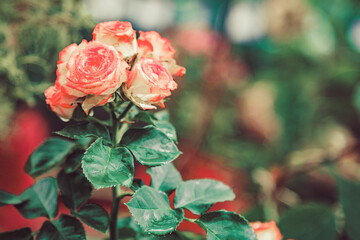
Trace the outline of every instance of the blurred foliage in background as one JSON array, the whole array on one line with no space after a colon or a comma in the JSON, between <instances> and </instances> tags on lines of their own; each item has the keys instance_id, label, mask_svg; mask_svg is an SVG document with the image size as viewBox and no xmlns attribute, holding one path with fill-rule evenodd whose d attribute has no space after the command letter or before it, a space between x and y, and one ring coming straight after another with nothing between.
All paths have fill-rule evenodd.
<instances>
[{"instance_id":1,"label":"blurred foliage in background","mask_svg":"<svg viewBox=\"0 0 360 240\"><path fill-rule=\"evenodd\" d=\"M26 103L29 106L34 106L39 98L43 101L43 94L44 90L53 83L56 76L56 63L58 59L58 53L65 47L73 42L78 42L85 38L91 39L91 29L95 26L95 22L91 16L87 13L84 10L82 1L72 0L5 0L0 2L0 82L1 86L0 93L0 136L4 136L9 128L8 124L11 122L13 113L17 105Z\"/></svg>"},{"instance_id":2,"label":"blurred foliage in background","mask_svg":"<svg viewBox=\"0 0 360 240\"><path fill-rule=\"evenodd\" d=\"M241 178L233 182L233 186L245 186L239 197L243 203L236 211L242 211L249 220L267 221L273 219L279 221L280 228L286 238L327 240L336 239L359 239L360 233L358 228L360 192L359 140L360 136L360 4L355 0L175 0L84 0L85 6L97 21L130 20L136 30L159 30L174 43L179 58L187 69L186 77L178 82L180 87L166 104L178 132L184 156L176 162L184 172L197 160L198 172L207 171L206 165L227 166L242 173ZM96 24L84 9L81 1L40 0L2 0L0 4L0 106L0 124L6 124L9 114L20 100L33 105L37 96L43 98L42 91L56 79L55 71L58 52L71 42L79 43L82 38L91 38L89 30ZM218 175L223 176L234 173L219 166ZM308 229L304 233L297 229Z\"/></svg>"}]
</instances>

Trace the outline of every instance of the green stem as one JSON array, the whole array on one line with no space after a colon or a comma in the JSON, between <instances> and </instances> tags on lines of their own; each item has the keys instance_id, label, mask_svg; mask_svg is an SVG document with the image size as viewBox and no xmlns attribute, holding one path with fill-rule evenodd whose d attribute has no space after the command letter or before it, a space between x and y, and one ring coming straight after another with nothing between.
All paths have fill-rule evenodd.
<instances>
[{"instance_id":1,"label":"green stem","mask_svg":"<svg viewBox=\"0 0 360 240\"><path fill-rule=\"evenodd\" d=\"M117 240L118 238L117 223L117 219L120 205L121 199L121 197L117 197L118 193L118 189L117 187L113 187L112 189L113 197L112 207L110 217L110 240Z\"/></svg>"},{"instance_id":2,"label":"green stem","mask_svg":"<svg viewBox=\"0 0 360 240\"><path fill-rule=\"evenodd\" d=\"M120 120L125 117L131 108L132 108L133 104L132 102L129 102L128 106L126 108L122 113L119 118Z\"/></svg>"},{"instance_id":3,"label":"green stem","mask_svg":"<svg viewBox=\"0 0 360 240\"><path fill-rule=\"evenodd\" d=\"M117 223L118 214L121 201L123 197L129 195L125 193L122 193L120 186L114 186L116 187L112 187L112 191L113 197L112 207L110 215L110 240L117 240L118 238ZM130 102L126 109L123 111L119 118L116 117L114 106L111 102L110 104L111 116L112 137L113 145L115 146L120 143L122 137L129 125L125 123L121 125L121 119L124 118L129 111L133 105L131 102Z\"/></svg>"},{"instance_id":4,"label":"green stem","mask_svg":"<svg viewBox=\"0 0 360 240\"><path fill-rule=\"evenodd\" d=\"M195 221L198 219L195 219L184 217L185 220L190 222L195 223Z\"/></svg>"},{"instance_id":5,"label":"green stem","mask_svg":"<svg viewBox=\"0 0 360 240\"><path fill-rule=\"evenodd\" d=\"M105 126L109 126L109 122L108 121L104 121L91 116L88 116L87 119L91 122L99 123L100 124Z\"/></svg>"}]
</instances>

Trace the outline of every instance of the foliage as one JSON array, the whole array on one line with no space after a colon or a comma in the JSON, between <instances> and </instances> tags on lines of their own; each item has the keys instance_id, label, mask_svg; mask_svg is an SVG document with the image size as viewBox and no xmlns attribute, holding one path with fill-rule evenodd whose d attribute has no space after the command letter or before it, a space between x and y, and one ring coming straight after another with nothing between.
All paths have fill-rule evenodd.
<instances>
[{"instance_id":1,"label":"foliage","mask_svg":"<svg viewBox=\"0 0 360 240\"><path fill-rule=\"evenodd\" d=\"M0 121L0 134L4 136L11 121L11 116L17 104L21 103L30 106L34 106L38 99L43 97L44 90L49 86L51 81L55 75L57 56L59 51L72 42L79 42L83 38L89 38L91 31L95 24L91 16L85 12L81 1L75 0L67 0L61 1L45 0L40 3L35 0L17 0L13 1L0 1L0 81L2 88L0 92L1 106L1 115L7 115L6 119Z\"/></svg>"},{"instance_id":2,"label":"foliage","mask_svg":"<svg viewBox=\"0 0 360 240\"><path fill-rule=\"evenodd\" d=\"M208 233L208 238L212 239L223 228L223 224L231 226L226 228L228 232L221 232L222 239L231 239L235 236L239 236L255 239L254 231L246 221L236 213L226 212L214 212L214 216L206 212L213 203L234 199L234 194L229 187L218 181L207 179L192 180L183 182L181 176L172 163L166 163L173 160L178 153L176 145L163 133L154 126L149 126L130 128L124 135L124 139L119 146L114 146L109 142L103 139L106 126L98 128L93 125L90 128L88 123L68 127L57 133L75 139L81 137L93 137L93 143L82 153L83 146L64 139L52 138L39 147L30 157L27 164L31 164L31 173L37 176L42 175L56 167L63 167L56 178L44 178L36 182L34 186L17 196L1 191L1 204L13 204L24 217L29 218L44 216L48 218L44 223L37 235L37 239L85 239L82 222L99 231L106 232L109 226L109 215L101 206L87 202L92 192L92 184L95 188L115 186L132 186L134 171L133 157L148 166L148 154L132 154L128 149L135 153L133 146L142 146L146 153L149 149L167 149L161 156L165 165L149 168L148 172L153 177L151 186L142 185L135 190L128 193L133 198L126 204L133 216L135 221L132 225L137 226L136 234L170 235L184 219L184 208L188 209L200 216L198 220L191 220L203 227ZM82 155L82 167L66 172L67 166L65 159L74 154ZM65 215L57 216L57 190L59 186L64 205L71 210L71 216ZM15 232L3 233L3 237L11 234L29 236L29 229L21 229ZM171 208L167 193L170 193L175 190L175 209ZM142 115L151 118L152 114L143 111ZM135 120L139 115L134 116ZM136 134L129 134L135 131Z\"/></svg>"}]
</instances>

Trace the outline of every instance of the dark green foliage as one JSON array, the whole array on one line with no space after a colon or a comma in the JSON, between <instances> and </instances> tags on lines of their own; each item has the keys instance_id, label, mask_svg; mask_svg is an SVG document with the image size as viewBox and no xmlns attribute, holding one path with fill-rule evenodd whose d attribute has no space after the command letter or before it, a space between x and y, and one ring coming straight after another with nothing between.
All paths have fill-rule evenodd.
<instances>
[{"instance_id":1,"label":"dark green foliage","mask_svg":"<svg viewBox=\"0 0 360 240\"><path fill-rule=\"evenodd\" d=\"M67 174L63 169L57 176L57 181L60 189L63 202L66 207L70 209L75 211L84 203L91 197L92 190L92 186L83 173L79 171Z\"/></svg>"},{"instance_id":2,"label":"dark green foliage","mask_svg":"<svg viewBox=\"0 0 360 240\"><path fill-rule=\"evenodd\" d=\"M20 196L22 202L15 205L18 211L26 218L30 218L30 219L42 216L52 219L55 218L58 212L57 199L57 184L54 178L48 177L50 178L45 178L38 181L31 187L24 191Z\"/></svg>"},{"instance_id":3,"label":"dark green foliage","mask_svg":"<svg viewBox=\"0 0 360 240\"><path fill-rule=\"evenodd\" d=\"M334 213L333 214L332 209L325 205L319 204L308 204L306 205L300 205L293 208L284 213L281 218L279 224L279 228L285 239L289 238L300 240L334 240L338 239L336 227L336 221Z\"/></svg>"},{"instance_id":4,"label":"dark green foliage","mask_svg":"<svg viewBox=\"0 0 360 240\"><path fill-rule=\"evenodd\" d=\"M85 240L86 238L85 231L81 223L77 219L73 217L68 215L62 214L57 220L52 222L48 221L44 222L37 237L38 240Z\"/></svg>"},{"instance_id":5,"label":"dark green foliage","mask_svg":"<svg viewBox=\"0 0 360 240\"><path fill-rule=\"evenodd\" d=\"M104 233L107 231L109 223L109 218L108 214L104 208L103 208L99 205L93 203L89 203L82 206L77 212L73 212L73 214L79 218L82 221L89 226Z\"/></svg>"},{"instance_id":6,"label":"dark green foliage","mask_svg":"<svg viewBox=\"0 0 360 240\"><path fill-rule=\"evenodd\" d=\"M119 185L127 186L127 187L131 186L133 178L134 172L134 167L133 156L127 148L123 147L117 147L115 148L107 145L102 138L99 138L88 148L83 157L82 166L84 173L89 180L95 187L97 189L105 187L109 187Z\"/></svg>"},{"instance_id":7,"label":"dark green foliage","mask_svg":"<svg viewBox=\"0 0 360 240\"><path fill-rule=\"evenodd\" d=\"M171 162L167 164L162 166L149 168L146 172L151 176L151 186L156 189L165 192L169 194L170 193L174 190L181 184L182 180L182 178L180 174Z\"/></svg>"},{"instance_id":8,"label":"dark green foliage","mask_svg":"<svg viewBox=\"0 0 360 240\"><path fill-rule=\"evenodd\" d=\"M26 227L27 228L24 228L8 232L0 233L0 239L4 239L4 240L8 239L15 240L33 240L32 232L30 228Z\"/></svg>"},{"instance_id":9,"label":"dark green foliage","mask_svg":"<svg viewBox=\"0 0 360 240\"><path fill-rule=\"evenodd\" d=\"M232 200L236 197L235 196L231 188L221 182L215 180L209 179L200 179L196 180L189 180L181 183L176 189L176 193L174 202L174 206L178 208L185 208L189 210L193 213L198 215L202 214L208 210L214 203Z\"/></svg>"},{"instance_id":10,"label":"dark green foliage","mask_svg":"<svg viewBox=\"0 0 360 240\"><path fill-rule=\"evenodd\" d=\"M165 164L171 162L179 156L181 152L177 148L175 144L166 134L152 126L147 126L142 128L133 128L128 130L125 134L121 142L121 144L125 145L132 153L137 161L146 166L157 166Z\"/></svg>"},{"instance_id":11,"label":"dark green foliage","mask_svg":"<svg viewBox=\"0 0 360 240\"><path fill-rule=\"evenodd\" d=\"M247 221L242 217L236 213L224 211L217 211L213 212L210 212L203 215L196 221L207 233L207 240L215 240L219 239L226 240L231 240L235 239L242 240L257 240L256 236L254 231Z\"/></svg>"},{"instance_id":12,"label":"dark green foliage","mask_svg":"<svg viewBox=\"0 0 360 240\"><path fill-rule=\"evenodd\" d=\"M72 151L75 146L75 143L63 139L57 138L51 138L46 140L42 145L33 152L27 161L25 167L25 171L32 176L36 177L48 171L58 165L62 163L66 156Z\"/></svg>"},{"instance_id":13,"label":"dark green foliage","mask_svg":"<svg viewBox=\"0 0 360 240\"><path fill-rule=\"evenodd\" d=\"M358 222L360 217L360 209L358 206L360 202L360 184L356 182L350 181L339 176L337 177L338 185L338 189L339 199L343 212L345 216L345 230L348 236L352 239L357 239L360 235L360 231Z\"/></svg>"},{"instance_id":14,"label":"dark green foliage","mask_svg":"<svg viewBox=\"0 0 360 240\"><path fill-rule=\"evenodd\" d=\"M56 134L73 139L79 139L89 137L94 137L96 138L101 137L104 139L111 141L110 133L106 127L101 125L97 123L93 123L89 122L91 123L85 123L77 124L66 127L60 131L56 132Z\"/></svg>"},{"instance_id":15,"label":"dark green foliage","mask_svg":"<svg viewBox=\"0 0 360 240\"><path fill-rule=\"evenodd\" d=\"M130 202L126 204L129 209L135 220L142 228L146 232L158 235L164 235L170 233L175 230L182 220L184 215L182 209L172 209L169 202L168 198L166 194L162 192L147 186L143 186L134 194Z\"/></svg>"}]
</instances>

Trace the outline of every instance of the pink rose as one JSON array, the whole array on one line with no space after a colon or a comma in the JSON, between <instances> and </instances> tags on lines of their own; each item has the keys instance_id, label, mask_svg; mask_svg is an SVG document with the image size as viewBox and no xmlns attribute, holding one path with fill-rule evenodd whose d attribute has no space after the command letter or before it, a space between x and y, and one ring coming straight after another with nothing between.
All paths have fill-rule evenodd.
<instances>
[{"instance_id":1,"label":"pink rose","mask_svg":"<svg viewBox=\"0 0 360 240\"><path fill-rule=\"evenodd\" d=\"M71 96L63 93L58 85L54 85L56 86L49 87L45 92L46 99L46 103L50 105L51 109L59 116L64 119L70 119L72 116L74 111L77 106L77 101L78 97Z\"/></svg>"},{"instance_id":2,"label":"pink rose","mask_svg":"<svg viewBox=\"0 0 360 240\"><path fill-rule=\"evenodd\" d=\"M171 95L171 90L175 90L177 86L171 75L163 65L158 61L152 58L140 58L135 64L132 70L129 74L127 84L124 85L124 91L127 97L132 101L138 106L143 109L156 109L155 104L164 107L164 98Z\"/></svg>"},{"instance_id":3,"label":"pink rose","mask_svg":"<svg viewBox=\"0 0 360 240\"><path fill-rule=\"evenodd\" d=\"M251 226L254 230L258 239L259 240L282 240L282 236L277 226L275 221L271 221L269 222L256 222L250 223Z\"/></svg>"},{"instance_id":4,"label":"pink rose","mask_svg":"<svg viewBox=\"0 0 360 240\"><path fill-rule=\"evenodd\" d=\"M123 58L130 58L136 54L137 49L136 34L132 27L131 23L123 21L124 22L116 21L108 21L110 22L105 22L97 24L93 32L93 40L95 40L115 47L116 50L118 50Z\"/></svg>"},{"instance_id":5,"label":"pink rose","mask_svg":"<svg viewBox=\"0 0 360 240\"><path fill-rule=\"evenodd\" d=\"M140 57L152 57L160 61L164 65L171 75L179 76L183 76L187 70L183 67L177 65L174 59L174 55L176 51L174 49L171 45L170 41L168 39L161 37L159 33L154 31L145 32L139 31L140 36L137 41L138 45L138 52Z\"/></svg>"}]
</instances>

